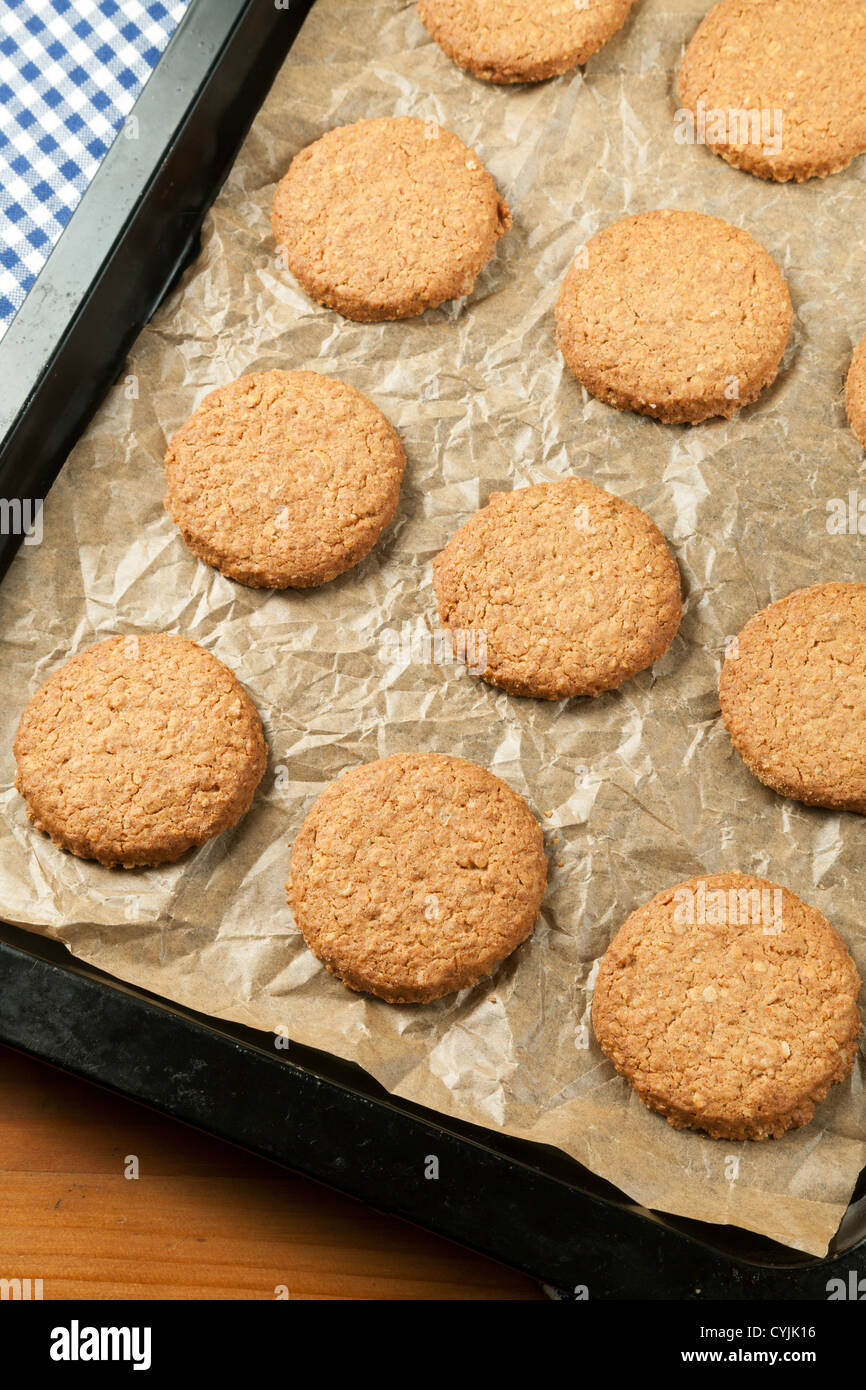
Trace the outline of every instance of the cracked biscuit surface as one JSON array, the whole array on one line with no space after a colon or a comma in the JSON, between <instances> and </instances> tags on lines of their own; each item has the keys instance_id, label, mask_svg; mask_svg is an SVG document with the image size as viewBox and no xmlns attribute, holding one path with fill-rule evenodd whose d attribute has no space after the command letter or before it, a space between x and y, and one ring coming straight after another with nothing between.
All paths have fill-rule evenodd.
<instances>
[{"instance_id":1,"label":"cracked biscuit surface","mask_svg":"<svg viewBox=\"0 0 866 1390\"><path fill-rule=\"evenodd\" d=\"M487 975L532 934L545 888L547 869L541 830L525 801L486 769L454 757L432 754L398 754L349 770L324 790L308 814L292 847L288 900L297 924L314 955L347 986L394 1003L427 1002L471 985Z\"/></svg>"},{"instance_id":2,"label":"cracked biscuit surface","mask_svg":"<svg viewBox=\"0 0 866 1390\"><path fill-rule=\"evenodd\" d=\"M747 874L727 873L692 880L663 891L627 918L601 961L592 1004L593 1027L601 1048L647 1106L667 1117L672 1127L699 1129L716 1138L763 1139L806 1124L833 1084L844 1079L853 1067L861 1025L856 1000L861 981L843 940L822 914L784 888Z\"/></svg>"},{"instance_id":3,"label":"cracked biscuit surface","mask_svg":"<svg viewBox=\"0 0 866 1390\"><path fill-rule=\"evenodd\" d=\"M465 652L486 658L483 679L511 693L554 700L596 694L616 687L657 660L670 647L681 620L681 587L678 566L660 530L639 508L583 479L567 479L492 495L491 501L460 528L434 562L434 583L440 619L445 627L474 637L462 640Z\"/></svg>"},{"instance_id":4,"label":"cracked biscuit surface","mask_svg":"<svg viewBox=\"0 0 866 1390\"><path fill-rule=\"evenodd\" d=\"M697 117L700 108L707 120L707 146L731 164L766 179L799 181L836 172L866 150L866 4L857 0L723 0L704 17L684 55L678 78L679 101Z\"/></svg>"},{"instance_id":5,"label":"cracked biscuit surface","mask_svg":"<svg viewBox=\"0 0 866 1390\"><path fill-rule=\"evenodd\" d=\"M866 334L859 342L853 354L846 382L845 401L847 417L855 436L861 445L866 449Z\"/></svg>"},{"instance_id":6,"label":"cracked biscuit surface","mask_svg":"<svg viewBox=\"0 0 866 1390\"><path fill-rule=\"evenodd\" d=\"M741 632L724 664L720 685L720 702L723 719L733 744L754 776L778 793L805 803L866 814L866 584L828 583L799 590L756 613Z\"/></svg>"},{"instance_id":7,"label":"cracked biscuit surface","mask_svg":"<svg viewBox=\"0 0 866 1390\"><path fill-rule=\"evenodd\" d=\"M576 257L563 282L556 305L558 345L571 371L591 394L614 407L649 415L667 423L697 423L712 416L728 416L755 399L777 374L793 320L788 288L772 257L750 234L715 217L688 211L658 210L625 217L597 233Z\"/></svg>"},{"instance_id":8,"label":"cracked biscuit surface","mask_svg":"<svg viewBox=\"0 0 866 1390\"><path fill-rule=\"evenodd\" d=\"M509 210L478 156L450 131L433 123L407 117L386 117L363 120L328 132L297 155L275 192L271 227L289 268L304 290L320 303L353 320L370 322L410 318L453 298L467 295L511 222Z\"/></svg>"},{"instance_id":9,"label":"cracked biscuit surface","mask_svg":"<svg viewBox=\"0 0 866 1390\"><path fill-rule=\"evenodd\" d=\"M229 577L252 587L301 588L323 584L355 565L368 553L395 514L406 458L398 435L374 404L350 385L312 371L273 371L245 376L211 392L171 440L165 461L168 488L165 506L194 554Z\"/></svg>"},{"instance_id":10,"label":"cracked biscuit surface","mask_svg":"<svg viewBox=\"0 0 866 1390\"><path fill-rule=\"evenodd\" d=\"M24 798L30 821L62 848L109 866L135 867L169 862L235 824L247 812L266 765L267 750L258 713L232 672L203 648L179 635L151 634L107 639L82 651L55 671L26 704L13 746L17 763L16 787Z\"/></svg>"},{"instance_id":11,"label":"cracked biscuit surface","mask_svg":"<svg viewBox=\"0 0 866 1390\"><path fill-rule=\"evenodd\" d=\"M605 44L623 25L635 0L587 0L579 5L575 0L487 0L418 0L418 15L433 38L454 62L481 79L502 84L545 80L582 64Z\"/></svg>"}]
</instances>

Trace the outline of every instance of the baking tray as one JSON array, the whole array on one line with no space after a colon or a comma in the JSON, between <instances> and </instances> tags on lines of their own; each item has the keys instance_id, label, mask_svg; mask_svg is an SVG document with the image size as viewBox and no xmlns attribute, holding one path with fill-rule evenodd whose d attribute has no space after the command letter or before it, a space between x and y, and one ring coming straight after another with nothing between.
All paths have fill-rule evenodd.
<instances>
[{"instance_id":1,"label":"baking tray","mask_svg":"<svg viewBox=\"0 0 866 1390\"><path fill-rule=\"evenodd\" d=\"M705 1224L645 1210L561 1152L461 1123L389 1096L358 1067L296 1044L280 1052L269 1035L199 1016L83 965L58 944L0 922L0 1041L150 1106L525 1271L566 1294L586 1288L592 1299L684 1300L826 1299L829 1278L866 1275L866 1169L827 1257L818 1260L737 1228ZM0 346L0 495L7 503L44 497L140 331L197 251L199 226L312 3L305 0L279 10L271 0L194 0L134 108L139 139L117 139ZM0 535L0 578L24 537ZM425 1177L431 1154L439 1159L439 1179Z\"/></svg>"}]
</instances>

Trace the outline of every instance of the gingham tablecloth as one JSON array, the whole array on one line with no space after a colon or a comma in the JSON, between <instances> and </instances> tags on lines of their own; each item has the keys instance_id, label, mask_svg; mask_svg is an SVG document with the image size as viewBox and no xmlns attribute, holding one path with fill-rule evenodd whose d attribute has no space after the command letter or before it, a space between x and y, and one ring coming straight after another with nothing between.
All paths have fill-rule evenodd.
<instances>
[{"instance_id":1,"label":"gingham tablecloth","mask_svg":"<svg viewBox=\"0 0 866 1390\"><path fill-rule=\"evenodd\" d=\"M5 332L129 112L191 0L0 0L0 336Z\"/></svg>"}]
</instances>

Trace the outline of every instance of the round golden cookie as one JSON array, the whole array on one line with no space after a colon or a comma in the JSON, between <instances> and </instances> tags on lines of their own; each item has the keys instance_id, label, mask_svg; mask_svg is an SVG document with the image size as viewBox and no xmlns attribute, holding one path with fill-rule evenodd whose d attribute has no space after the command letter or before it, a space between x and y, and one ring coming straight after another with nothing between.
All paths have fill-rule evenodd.
<instances>
[{"instance_id":1,"label":"round golden cookie","mask_svg":"<svg viewBox=\"0 0 866 1390\"><path fill-rule=\"evenodd\" d=\"M866 584L829 583L801 589L755 614L734 642L723 667L720 689L721 713L732 742L753 774L774 791L805 803L866 814Z\"/></svg>"},{"instance_id":2,"label":"round golden cookie","mask_svg":"<svg viewBox=\"0 0 866 1390\"><path fill-rule=\"evenodd\" d=\"M866 150L866 4L858 0L724 0L704 17L684 55L678 78L679 101L693 116L695 133L703 129L703 142L731 164L767 179L799 181L836 172Z\"/></svg>"},{"instance_id":3,"label":"round golden cookie","mask_svg":"<svg viewBox=\"0 0 866 1390\"><path fill-rule=\"evenodd\" d=\"M441 624L465 636L456 648L469 660L486 661L483 679L511 693L555 700L596 694L616 687L657 660L669 648L681 621L681 590L678 566L662 534L648 516L633 505L583 479L567 479L493 495L489 503L460 528L434 562L434 584Z\"/></svg>"},{"instance_id":4,"label":"round golden cookie","mask_svg":"<svg viewBox=\"0 0 866 1390\"><path fill-rule=\"evenodd\" d=\"M752 876L728 873L694 879L663 891L628 917L610 944L599 969L592 1005L593 1026L599 1045L645 1105L667 1117L672 1127L702 1130L713 1137L738 1140L776 1137L811 1120L816 1104L853 1069L860 1027L857 998L861 980L843 940L821 913L784 888Z\"/></svg>"},{"instance_id":5,"label":"round golden cookie","mask_svg":"<svg viewBox=\"0 0 866 1390\"><path fill-rule=\"evenodd\" d=\"M288 898L297 924L315 956L347 986L393 1003L426 1002L469 986L486 976L532 934L545 888L547 867L541 830L525 801L486 769L456 758L430 754L399 754L349 770L324 790L307 816L293 845Z\"/></svg>"},{"instance_id":6,"label":"round golden cookie","mask_svg":"<svg viewBox=\"0 0 866 1390\"><path fill-rule=\"evenodd\" d=\"M866 335L863 336L855 349L847 376L845 397L846 411L849 422L856 437L862 446L866 449Z\"/></svg>"},{"instance_id":7,"label":"round golden cookie","mask_svg":"<svg viewBox=\"0 0 866 1390\"><path fill-rule=\"evenodd\" d=\"M540 81L565 72L584 63L607 42L623 25L635 0L587 0L579 5L575 0L447 0L418 0L418 15L435 41L456 64L482 79L500 84Z\"/></svg>"},{"instance_id":8,"label":"round golden cookie","mask_svg":"<svg viewBox=\"0 0 866 1390\"><path fill-rule=\"evenodd\" d=\"M776 376L792 322L791 301L785 281L769 253L746 232L714 217L687 211L660 210L625 217L596 234L576 258L564 280L556 306L559 347L571 371L592 395L619 409L636 411L669 423L696 423L713 416L731 417L739 407L753 401Z\"/></svg>"},{"instance_id":9,"label":"round golden cookie","mask_svg":"<svg viewBox=\"0 0 866 1390\"><path fill-rule=\"evenodd\" d=\"M25 800L29 819L58 845L80 857L111 866L134 867L169 862L232 826L247 812L266 765L267 752L259 714L231 671L203 648L181 636L150 634L107 639L84 650L56 670L31 698L22 715L14 745L17 768L15 785Z\"/></svg>"},{"instance_id":10,"label":"round golden cookie","mask_svg":"<svg viewBox=\"0 0 866 1390\"><path fill-rule=\"evenodd\" d=\"M369 552L394 515L406 458L398 435L374 404L351 386L312 371L273 371L245 376L211 392L171 440L165 461L168 489L165 505L193 553L229 577L252 587L302 588L320 585L349 569Z\"/></svg>"},{"instance_id":11,"label":"round golden cookie","mask_svg":"<svg viewBox=\"0 0 866 1390\"><path fill-rule=\"evenodd\" d=\"M509 210L477 155L448 130L432 122L406 117L366 119L331 131L298 153L276 190L272 215L273 232L291 273L314 299L348 318L363 322L404 319L468 293L511 222Z\"/></svg>"}]
</instances>

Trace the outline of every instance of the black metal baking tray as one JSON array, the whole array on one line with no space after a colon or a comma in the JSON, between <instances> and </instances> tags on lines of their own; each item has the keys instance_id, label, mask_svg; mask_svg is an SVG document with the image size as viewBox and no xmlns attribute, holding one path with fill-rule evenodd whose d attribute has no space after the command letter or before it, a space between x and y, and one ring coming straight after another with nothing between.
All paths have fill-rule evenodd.
<instances>
[{"instance_id":1,"label":"black metal baking tray","mask_svg":"<svg viewBox=\"0 0 866 1390\"><path fill-rule=\"evenodd\" d=\"M830 1278L866 1275L866 1171L827 1259L815 1259L733 1227L709 1225L646 1211L559 1151L454 1121L388 1095L358 1067L296 1044L278 1053L270 1036L205 1018L85 967L55 942L0 923L0 1041L148 1105L528 1272L567 1293L585 1287L592 1299L688 1300L825 1299ZM10 503L44 497L140 330L196 251L199 226L312 3L299 0L280 10L272 0L195 0L135 106L140 140L116 142L0 346L0 496ZM4 574L23 536L0 535L0 575ZM430 1155L438 1157L439 1179L425 1177Z\"/></svg>"}]
</instances>

